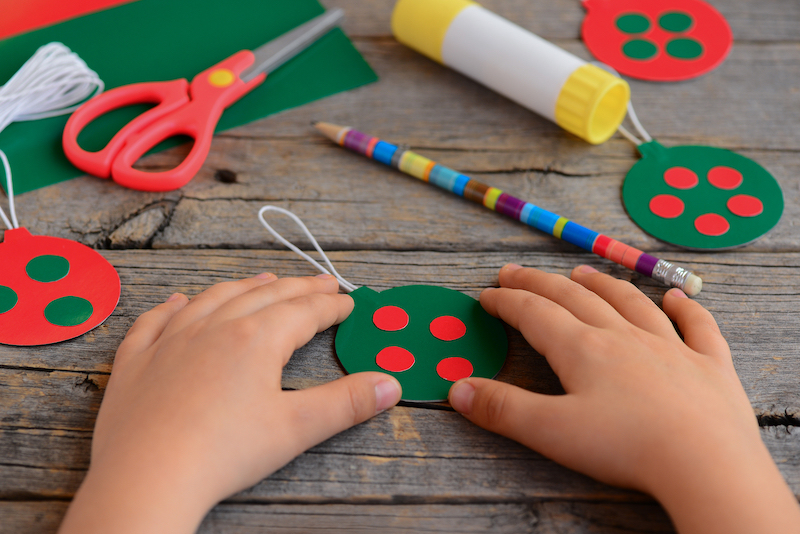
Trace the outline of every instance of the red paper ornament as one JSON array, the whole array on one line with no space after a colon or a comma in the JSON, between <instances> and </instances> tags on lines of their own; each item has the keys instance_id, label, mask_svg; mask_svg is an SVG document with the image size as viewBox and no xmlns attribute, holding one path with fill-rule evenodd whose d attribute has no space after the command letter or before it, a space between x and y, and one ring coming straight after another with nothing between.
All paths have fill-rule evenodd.
<instances>
[{"instance_id":1,"label":"red paper ornament","mask_svg":"<svg viewBox=\"0 0 800 534\"><path fill-rule=\"evenodd\" d=\"M79 336L100 325L114 310L118 302L121 288L119 276L113 266L93 249L71 240L47 236L32 236L25 227L5 231L4 240L0 245L0 344L29 346L55 343Z\"/></svg>"},{"instance_id":2,"label":"red paper ornament","mask_svg":"<svg viewBox=\"0 0 800 534\"><path fill-rule=\"evenodd\" d=\"M582 28L584 42L594 56L620 73L639 79L653 81L680 81L700 76L712 70L722 63L732 47L733 39L732 31L724 17L711 5L701 0L585 0L584 5L587 11Z\"/></svg>"}]
</instances>

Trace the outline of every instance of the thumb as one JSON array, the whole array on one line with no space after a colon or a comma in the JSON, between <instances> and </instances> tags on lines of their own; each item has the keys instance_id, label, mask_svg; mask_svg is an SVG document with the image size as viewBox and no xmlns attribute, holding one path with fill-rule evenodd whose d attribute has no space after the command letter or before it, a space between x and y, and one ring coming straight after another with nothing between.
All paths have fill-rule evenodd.
<instances>
[{"instance_id":1,"label":"thumb","mask_svg":"<svg viewBox=\"0 0 800 534\"><path fill-rule=\"evenodd\" d=\"M400 399L402 390L398 381L392 376L377 372L364 372L349 375L326 384L299 391L291 392L289 397L292 415L292 427L297 434L295 441L299 448L298 454L347 429L363 422L397 404Z\"/></svg>"},{"instance_id":2,"label":"thumb","mask_svg":"<svg viewBox=\"0 0 800 534\"><path fill-rule=\"evenodd\" d=\"M478 426L507 437L546 455L552 454L553 449L558 447L559 440L563 440L563 436L559 436L565 418L563 400L557 396L545 395L531 392L512 385L484 378L467 378L457 382L450 388L449 401L453 408Z\"/></svg>"}]
</instances>

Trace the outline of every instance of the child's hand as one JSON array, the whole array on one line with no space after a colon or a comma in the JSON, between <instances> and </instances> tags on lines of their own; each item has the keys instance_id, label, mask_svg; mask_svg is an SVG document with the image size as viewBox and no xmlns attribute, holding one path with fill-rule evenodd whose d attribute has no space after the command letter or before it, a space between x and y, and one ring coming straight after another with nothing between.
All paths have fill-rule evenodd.
<instances>
[{"instance_id":1,"label":"child's hand","mask_svg":"<svg viewBox=\"0 0 800 534\"><path fill-rule=\"evenodd\" d=\"M509 264L500 271L500 288L483 291L480 302L486 310L520 331L536 350L545 356L560 379L566 396L541 395L492 380L469 378L454 384L449 397L454 408L476 424L514 439L564 465L605 482L649 492L663 504L681 532L798 532L800 510L763 444L754 413L733 367L730 352L711 314L676 288L665 293L663 311L632 285L583 266L574 270L571 279ZM670 320L677 324L685 340L681 340Z\"/></svg>"},{"instance_id":2,"label":"child's hand","mask_svg":"<svg viewBox=\"0 0 800 534\"><path fill-rule=\"evenodd\" d=\"M179 294L139 317L119 348L96 424L90 470L63 523L61 532L194 532L207 511L220 500L261 480L307 449L397 403L401 394L398 381L381 373L359 373L304 391L281 391L281 372L294 350L305 344L317 333L345 319L353 309L353 298L337 294L337 281L331 276L279 280L272 274L219 284L190 300Z\"/></svg>"}]
</instances>

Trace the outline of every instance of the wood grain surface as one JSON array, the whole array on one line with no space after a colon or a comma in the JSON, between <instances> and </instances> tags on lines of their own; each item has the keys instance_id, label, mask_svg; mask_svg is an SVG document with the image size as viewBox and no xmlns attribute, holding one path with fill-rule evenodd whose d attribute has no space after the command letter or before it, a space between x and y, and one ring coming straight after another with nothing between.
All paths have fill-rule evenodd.
<instances>
[{"instance_id":1,"label":"wood grain surface","mask_svg":"<svg viewBox=\"0 0 800 534\"><path fill-rule=\"evenodd\" d=\"M784 192L786 206L782 220L769 234L746 246L722 253L687 252L648 236L628 218L619 200L623 175L639 159L631 144L619 137L593 147L504 98L396 43L388 29L393 0L322 0L326 7L346 9L344 29L380 76L380 82L217 135L205 167L188 186L170 193L138 193L89 176L22 195L16 200L19 219L32 233L71 238L98 249L119 270L123 291L118 308L102 326L78 339L50 346L27 348L0 346L0 534L53 533L88 467L92 428L118 344L136 317L178 290L193 295L215 283L270 271L282 276L315 274L309 265L278 245L256 220L257 209L269 203L290 209L303 218L342 274L352 282L379 290L414 282L441 285L474 295L496 281L497 270L510 261L564 274L583 262L630 281L659 303L665 287L535 230L330 144L309 126L315 120L348 124L413 150L617 239L690 268L705 280L698 300L713 313L732 348L735 365L761 425L762 436L795 495L800 492L800 216L800 5L796 0L713 0L733 28L736 42L729 58L714 72L695 80L673 84L631 83L637 111L649 133L665 145L704 144L731 149L758 161L776 177ZM672 532L670 521L658 505L644 495L604 485L562 467L513 442L474 427L443 403L401 405L312 449L264 481L214 508L201 527L203 533L361 532L619 533ZM484 0L483 5L588 60L579 32L584 12L578 0ZM343 376L333 350L333 328L298 351L285 370L283 385L288 389L306 388ZM546 362L510 328L510 356L498 379L540 392L560 395L561 387ZM174 166L187 152L184 146L146 158L141 165L153 169ZM301 245L300 233L278 217L274 226ZM221 169L236 173L232 184L214 177Z\"/></svg>"}]
</instances>

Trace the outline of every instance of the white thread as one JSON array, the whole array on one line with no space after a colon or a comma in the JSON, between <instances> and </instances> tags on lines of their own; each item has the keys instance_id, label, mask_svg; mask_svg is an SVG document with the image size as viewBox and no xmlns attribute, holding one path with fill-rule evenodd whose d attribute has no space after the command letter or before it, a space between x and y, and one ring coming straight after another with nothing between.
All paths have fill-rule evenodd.
<instances>
[{"instance_id":1,"label":"white thread","mask_svg":"<svg viewBox=\"0 0 800 534\"><path fill-rule=\"evenodd\" d=\"M338 280L339 284L343 291L348 292L354 291L358 286L353 285L341 276L336 270L316 240L301 219L291 212L282 208L270 205L262 207L258 213L258 217L263 226L277 239L283 244L309 262L324 274L331 274ZM319 263L282 236L267 223L264 217L264 213L268 211L275 211L288 216L298 225L317 251L318 251L329 270L324 267Z\"/></svg>"},{"instance_id":2,"label":"white thread","mask_svg":"<svg viewBox=\"0 0 800 534\"><path fill-rule=\"evenodd\" d=\"M639 120L632 103L632 101L629 101L627 107L628 115L635 129L644 140L638 138L634 135L622 125L619 126L618 130L623 136L634 144L638 146L646 142L651 142L653 139L646 131ZM622 77L614 68L604 63L595 60L592 64L620 78Z\"/></svg>"},{"instance_id":3,"label":"white thread","mask_svg":"<svg viewBox=\"0 0 800 534\"><path fill-rule=\"evenodd\" d=\"M61 43L53 42L40 47L6 83L0 87L0 133L13 122L36 120L71 113L86 99L100 94L104 89L104 84L97 74L89 68L81 58ZM4 166L11 219L7 218L5 213L0 207L0 217L9 228L18 228L14 205L12 180L10 168L6 155L0 149L0 156Z\"/></svg>"}]
</instances>

